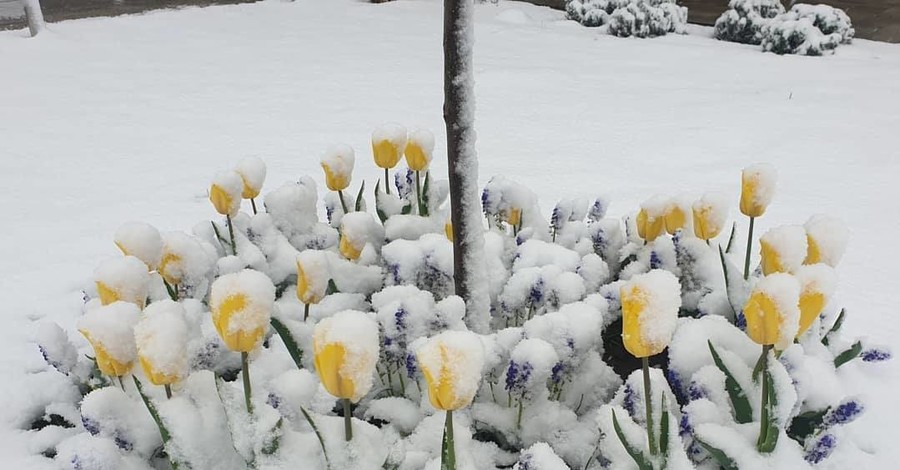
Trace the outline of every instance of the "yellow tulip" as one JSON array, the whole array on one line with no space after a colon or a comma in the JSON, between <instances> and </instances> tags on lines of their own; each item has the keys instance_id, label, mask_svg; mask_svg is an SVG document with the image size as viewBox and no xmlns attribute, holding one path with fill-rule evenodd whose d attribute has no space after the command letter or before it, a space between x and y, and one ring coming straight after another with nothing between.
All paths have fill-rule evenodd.
<instances>
[{"instance_id":1,"label":"yellow tulip","mask_svg":"<svg viewBox=\"0 0 900 470\"><path fill-rule=\"evenodd\" d=\"M248 157L239 162L235 170L241 178L243 187L241 197L244 199L253 199L259 196L266 174L266 167L264 162L258 157Z\"/></svg>"},{"instance_id":2,"label":"yellow tulip","mask_svg":"<svg viewBox=\"0 0 900 470\"><path fill-rule=\"evenodd\" d=\"M297 288L297 298L306 305L317 304L325 297L330 276L328 257L327 252L316 250L304 250L297 258L296 262L298 279Z\"/></svg>"},{"instance_id":3,"label":"yellow tulip","mask_svg":"<svg viewBox=\"0 0 900 470\"><path fill-rule=\"evenodd\" d=\"M481 370L483 362L483 347L476 334L466 331L446 331L425 342L416 352L417 362L427 382L430 402L436 410L453 411L469 405L473 400L481 378Z\"/></svg>"},{"instance_id":4,"label":"yellow tulip","mask_svg":"<svg viewBox=\"0 0 900 470\"><path fill-rule=\"evenodd\" d=\"M297 266L298 277L297 292L298 299L302 301L305 304L316 304L321 301L323 296L321 296L311 288L310 282L305 271L304 270L302 265L298 259Z\"/></svg>"},{"instance_id":5,"label":"yellow tulip","mask_svg":"<svg viewBox=\"0 0 900 470\"><path fill-rule=\"evenodd\" d=\"M351 181L352 173L355 160L355 155L353 149L346 145L336 145L329 148L320 162L325 174L326 185L330 191L342 191L348 187Z\"/></svg>"},{"instance_id":6,"label":"yellow tulip","mask_svg":"<svg viewBox=\"0 0 900 470\"><path fill-rule=\"evenodd\" d=\"M800 283L801 289L799 304L800 312L800 321L797 336L801 335L809 329L824 309L834 290L836 282L836 275L834 269L825 264L816 264L801 267L797 272L797 278Z\"/></svg>"},{"instance_id":7,"label":"yellow tulip","mask_svg":"<svg viewBox=\"0 0 900 470\"><path fill-rule=\"evenodd\" d=\"M761 267L764 275L783 272L794 273L802 264L807 255L806 234L803 228L798 226L780 226L770 230L760 238Z\"/></svg>"},{"instance_id":8,"label":"yellow tulip","mask_svg":"<svg viewBox=\"0 0 900 470\"><path fill-rule=\"evenodd\" d=\"M683 207L676 202L671 202L667 208L665 216L665 229L669 234L673 235L680 229L684 229L687 222L687 215Z\"/></svg>"},{"instance_id":9,"label":"yellow tulip","mask_svg":"<svg viewBox=\"0 0 900 470\"><path fill-rule=\"evenodd\" d=\"M743 311L746 320L748 336L755 342L763 346L774 345L776 349L783 350L789 346L797 334L799 328L800 314L800 285L792 275L783 273L777 273L765 277L757 283L746 304Z\"/></svg>"},{"instance_id":10,"label":"yellow tulip","mask_svg":"<svg viewBox=\"0 0 900 470\"><path fill-rule=\"evenodd\" d=\"M132 256L126 256L122 258L111 259L101 264L94 272L94 279L101 305L109 305L118 301L131 302L142 309L147 298L150 277L144 262Z\"/></svg>"},{"instance_id":11,"label":"yellow tulip","mask_svg":"<svg viewBox=\"0 0 900 470\"><path fill-rule=\"evenodd\" d=\"M162 239L158 230L149 224L137 222L129 222L119 227L114 236L114 243L121 251L126 256L133 256L139 259L147 265L148 270L153 270L157 268L162 254Z\"/></svg>"},{"instance_id":12,"label":"yellow tulip","mask_svg":"<svg viewBox=\"0 0 900 470\"><path fill-rule=\"evenodd\" d=\"M164 254L158 267L158 273L162 276L165 281L171 285L177 285L182 281L183 275L183 268L181 265L182 258L178 255L170 251L164 251Z\"/></svg>"},{"instance_id":13,"label":"yellow tulip","mask_svg":"<svg viewBox=\"0 0 900 470\"><path fill-rule=\"evenodd\" d=\"M349 239L351 238L347 236L343 235L340 238L339 249L342 255L349 260L354 260L358 259L361 254L363 247L359 247Z\"/></svg>"},{"instance_id":14,"label":"yellow tulip","mask_svg":"<svg viewBox=\"0 0 900 470\"><path fill-rule=\"evenodd\" d=\"M407 162L408 167L414 171L423 171L427 170L430 164L434 147L434 136L430 131L424 130L416 130L411 133L404 152Z\"/></svg>"},{"instance_id":15,"label":"yellow tulip","mask_svg":"<svg viewBox=\"0 0 900 470\"><path fill-rule=\"evenodd\" d=\"M723 197L715 193L707 193L692 205L692 209L694 233L697 238L708 241L718 236L722 232L727 215L727 203Z\"/></svg>"},{"instance_id":16,"label":"yellow tulip","mask_svg":"<svg viewBox=\"0 0 900 470\"><path fill-rule=\"evenodd\" d=\"M636 218L636 224L639 237L648 242L652 242L662 234L665 230L665 217L660 217L653 215L651 215L647 209L641 208Z\"/></svg>"},{"instance_id":17,"label":"yellow tulip","mask_svg":"<svg viewBox=\"0 0 900 470\"><path fill-rule=\"evenodd\" d=\"M112 376L123 376L128 374L133 368L133 361L121 362L113 358L104 346L92 339L90 333L84 330L79 330L92 346L95 354L95 358L99 369L102 373Z\"/></svg>"},{"instance_id":18,"label":"yellow tulip","mask_svg":"<svg viewBox=\"0 0 900 470\"><path fill-rule=\"evenodd\" d=\"M184 319L186 314L181 304L170 300L165 300L152 303L144 311L142 318L134 328L134 334L139 362L146 376L155 385L170 385L180 380L187 373L188 363L187 353L188 327Z\"/></svg>"},{"instance_id":19,"label":"yellow tulip","mask_svg":"<svg viewBox=\"0 0 900 470\"><path fill-rule=\"evenodd\" d=\"M347 188L350 183L350 175L336 172L327 164L323 162L321 165L325 173L326 185L330 191L341 191Z\"/></svg>"},{"instance_id":20,"label":"yellow tulip","mask_svg":"<svg viewBox=\"0 0 900 470\"><path fill-rule=\"evenodd\" d=\"M210 291L210 305L213 323L219 335L229 349L239 352L250 352L260 345L269 327L270 317L275 298L275 287L267 276L257 271L246 269L240 272L224 275L214 281Z\"/></svg>"},{"instance_id":21,"label":"yellow tulip","mask_svg":"<svg viewBox=\"0 0 900 470\"><path fill-rule=\"evenodd\" d=\"M670 273L663 270L655 270L634 277L620 288L623 324L623 342L626 349L635 357L642 358L658 354L666 348L671 339L681 302L679 281Z\"/></svg>"},{"instance_id":22,"label":"yellow tulip","mask_svg":"<svg viewBox=\"0 0 900 470\"><path fill-rule=\"evenodd\" d=\"M777 175L776 170L771 165L765 164L758 164L745 168L742 172L742 187L740 203L740 209L743 214L752 217L759 217L763 215L771 201L774 191Z\"/></svg>"},{"instance_id":23,"label":"yellow tulip","mask_svg":"<svg viewBox=\"0 0 900 470\"><path fill-rule=\"evenodd\" d=\"M505 218L508 224L513 227L517 227L520 225L521 221L522 214L522 210L518 208L510 208L506 214Z\"/></svg>"},{"instance_id":24,"label":"yellow tulip","mask_svg":"<svg viewBox=\"0 0 900 470\"><path fill-rule=\"evenodd\" d=\"M445 222L444 229L445 234L448 240L452 242L454 241L454 234L452 222L449 220Z\"/></svg>"},{"instance_id":25,"label":"yellow tulip","mask_svg":"<svg viewBox=\"0 0 900 470\"><path fill-rule=\"evenodd\" d=\"M133 329L138 320L140 311L138 307L131 303L125 302L115 302L115 303L88 311L78 322L78 329L91 345L93 349L98 368L105 374L112 376L120 376L128 374L131 370L136 356L136 350Z\"/></svg>"},{"instance_id":26,"label":"yellow tulip","mask_svg":"<svg viewBox=\"0 0 900 470\"><path fill-rule=\"evenodd\" d=\"M240 176L234 171L223 172L218 174L213 181L209 191L209 199L218 213L226 216L233 217L239 212L244 183Z\"/></svg>"},{"instance_id":27,"label":"yellow tulip","mask_svg":"<svg viewBox=\"0 0 900 470\"><path fill-rule=\"evenodd\" d=\"M378 326L370 316L362 312L347 310L321 320L314 329L313 338L314 363L320 380L327 391L336 398L357 402L370 390L373 383L373 375L379 354Z\"/></svg>"},{"instance_id":28,"label":"yellow tulip","mask_svg":"<svg viewBox=\"0 0 900 470\"><path fill-rule=\"evenodd\" d=\"M407 132L405 128L396 124L387 124L374 131L371 139L374 161L379 168L390 169L397 165L404 152L407 141Z\"/></svg>"},{"instance_id":29,"label":"yellow tulip","mask_svg":"<svg viewBox=\"0 0 900 470\"><path fill-rule=\"evenodd\" d=\"M803 225L806 231L808 249L804 264L810 265L820 263L824 263L832 267L836 267L843 255L846 248L848 235L846 226L838 219L823 215L814 215Z\"/></svg>"}]
</instances>

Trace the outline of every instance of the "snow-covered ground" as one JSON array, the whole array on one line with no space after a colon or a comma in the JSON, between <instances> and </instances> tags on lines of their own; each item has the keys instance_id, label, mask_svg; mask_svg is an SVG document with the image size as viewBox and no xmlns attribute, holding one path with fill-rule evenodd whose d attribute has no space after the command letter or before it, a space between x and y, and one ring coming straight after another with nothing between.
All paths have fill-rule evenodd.
<instances>
[{"instance_id":1,"label":"snow-covered ground","mask_svg":"<svg viewBox=\"0 0 900 470\"><path fill-rule=\"evenodd\" d=\"M366 160L372 128L386 120L426 127L438 134L434 171L445 171L440 1L405 0L379 5L347 0L306 0L174 11L57 23L33 40L23 31L0 32L0 174L7 217L0 235L3 326L0 330L0 448L5 468L49 468L47 461L31 457L23 433L8 429L28 399L48 391L23 376L46 367L31 339L36 319L51 318L71 327L82 302L81 290L99 260L116 252L111 236L122 221L143 220L165 230L184 229L213 214L205 194L210 176L250 154L262 157L269 166L268 189L308 173L321 182L320 153L332 142L347 142ZM893 317L900 303L900 253L896 249L900 132L900 46L859 40L824 58L784 57L759 52L758 48L714 41L705 28L693 28L690 35L641 40L606 37L562 19L562 13L513 2L477 7L476 88L481 183L501 172L537 191L547 215L557 198L610 194L613 215L624 215L653 193L727 191L737 201L742 166L768 160L780 170L780 189L768 213L758 222L762 230L775 225L804 222L810 213L824 212L844 218L852 231L851 245L840 267L839 297L849 309L846 331L899 347L900 327ZM900 458L895 425L900 416L895 396L900 387L900 363L869 366L867 377L849 377L870 400L870 411L856 424L861 447L875 454L858 468L887 468ZM355 179L379 177L374 165L359 164Z\"/></svg>"}]
</instances>

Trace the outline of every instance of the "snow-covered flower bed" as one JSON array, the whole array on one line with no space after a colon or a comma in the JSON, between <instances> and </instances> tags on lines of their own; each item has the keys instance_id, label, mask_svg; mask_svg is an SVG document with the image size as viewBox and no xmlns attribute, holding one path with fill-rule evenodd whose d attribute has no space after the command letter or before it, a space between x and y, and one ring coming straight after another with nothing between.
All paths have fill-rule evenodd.
<instances>
[{"instance_id":1,"label":"snow-covered flower bed","mask_svg":"<svg viewBox=\"0 0 900 470\"><path fill-rule=\"evenodd\" d=\"M678 6L675 0L568 0L566 4L567 17L589 27L601 27L605 33L620 37L637 37L641 38L661 36L670 33L686 34L688 7Z\"/></svg>"},{"instance_id":2,"label":"snow-covered flower bed","mask_svg":"<svg viewBox=\"0 0 900 470\"><path fill-rule=\"evenodd\" d=\"M847 396L839 371L890 358L887 349L841 337L841 325L850 315L833 299L838 265L847 242L847 229L830 216L814 215L805 224L777 227L759 237L761 261L751 270L753 244L737 245L736 230L761 218L772 200L777 176L769 165L744 168L739 195L741 216L729 217L731 197L710 192L698 198L654 196L624 220L607 216L609 198L560 200L547 218L532 190L500 175L483 188L484 256L491 312L467 312L463 299L455 296L447 182L428 172L434 149L432 133L391 124L373 132L372 155L386 175L374 184L352 181L357 154L348 146L332 146L322 157L325 194L309 176L261 195L267 167L255 158L215 176L208 192L217 216L183 232L161 233L145 223L128 222L110 238L124 255L100 262L75 332L44 323L37 342L47 362L59 372L50 391L36 395L31 428L35 450L71 469L210 469L214 468L409 469L431 468L549 470L570 469L802 468L819 465L842 446L855 446L846 436L848 426L866 407L857 397ZM317 218L320 198L324 201L326 220ZM409 168L396 168L404 155Z\"/></svg>"}]
</instances>

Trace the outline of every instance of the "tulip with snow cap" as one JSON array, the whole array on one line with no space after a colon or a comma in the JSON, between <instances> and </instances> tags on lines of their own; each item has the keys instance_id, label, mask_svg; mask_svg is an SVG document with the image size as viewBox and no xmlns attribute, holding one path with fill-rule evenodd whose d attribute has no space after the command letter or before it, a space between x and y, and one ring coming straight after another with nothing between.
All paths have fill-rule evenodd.
<instances>
[{"instance_id":1,"label":"tulip with snow cap","mask_svg":"<svg viewBox=\"0 0 900 470\"><path fill-rule=\"evenodd\" d=\"M445 223L444 228L445 235L450 242L454 242L454 234L452 222L449 217Z\"/></svg>"},{"instance_id":2,"label":"tulip with snow cap","mask_svg":"<svg viewBox=\"0 0 900 470\"><path fill-rule=\"evenodd\" d=\"M761 399L761 424L757 447L760 452L767 453L773 451L777 438L777 429L773 430L770 422L771 404L769 400L770 390L774 385L767 371L770 352L773 348L780 351L791 345L798 332L801 313L799 308L801 288L800 284L794 276L784 273L775 273L762 278L753 289L743 311L746 321L746 330L749 337L758 344L762 345L762 352L753 373L754 380L763 371Z\"/></svg>"},{"instance_id":3,"label":"tulip with snow cap","mask_svg":"<svg viewBox=\"0 0 900 470\"><path fill-rule=\"evenodd\" d=\"M848 238L848 231L843 222L836 218L823 215L813 215L804 225L806 232L808 249L804 264L824 263L832 267L836 267L845 252Z\"/></svg>"},{"instance_id":4,"label":"tulip with snow cap","mask_svg":"<svg viewBox=\"0 0 900 470\"><path fill-rule=\"evenodd\" d=\"M182 232L168 232L163 235L163 254L157 270L163 280L172 300L178 300L179 285L196 277L205 277L212 264L212 262L203 246L195 237Z\"/></svg>"},{"instance_id":5,"label":"tulip with snow cap","mask_svg":"<svg viewBox=\"0 0 900 470\"><path fill-rule=\"evenodd\" d=\"M652 242L666 231L666 212L668 201L660 196L655 196L643 202L635 220L638 234L639 237L647 243Z\"/></svg>"},{"instance_id":6,"label":"tulip with snow cap","mask_svg":"<svg viewBox=\"0 0 900 470\"><path fill-rule=\"evenodd\" d=\"M265 163L259 157L247 157L240 161L235 170L241 178L243 185L242 193L241 195L243 199L250 199L254 214L258 213L256 208L255 199L260 194L267 172Z\"/></svg>"},{"instance_id":7,"label":"tulip with snow cap","mask_svg":"<svg viewBox=\"0 0 900 470\"><path fill-rule=\"evenodd\" d=\"M232 219L239 213L244 187L244 183L240 175L235 171L228 171L218 173L213 180L209 192L209 198L217 212L222 215L226 216L229 232L232 250L232 254L236 255L236 245Z\"/></svg>"},{"instance_id":8,"label":"tulip with snow cap","mask_svg":"<svg viewBox=\"0 0 900 470\"><path fill-rule=\"evenodd\" d=\"M398 124L390 123L382 126L373 131L371 140L374 160L377 166L384 170L385 184L385 192L390 195L390 188L389 169L395 167L404 153L407 143L407 132L406 128Z\"/></svg>"},{"instance_id":9,"label":"tulip with snow cap","mask_svg":"<svg viewBox=\"0 0 900 470\"><path fill-rule=\"evenodd\" d=\"M305 250L298 255L296 262L297 266L297 296L300 301L304 303L304 321L306 321L309 315L309 305L317 304L326 296L330 277L330 271L327 253L319 250Z\"/></svg>"},{"instance_id":10,"label":"tulip with snow cap","mask_svg":"<svg viewBox=\"0 0 900 470\"><path fill-rule=\"evenodd\" d=\"M147 299L150 276L147 270L147 264L132 255L108 260L100 264L94 271L94 279L101 305L109 305L118 301L123 301L132 303L142 309Z\"/></svg>"},{"instance_id":11,"label":"tulip with snow cap","mask_svg":"<svg viewBox=\"0 0 900 470\"><path fill-rule=\"evenodd\" d=\"M834 268L824 263L805 265L797 270L796 276L801 288L799 304L800 312L799 328L797 336L801 335L808 330L824 309L836 289L837 277Z\"/></svg>"},{"instance_id":12,"label":"tulip with snow cap","mask_svg":"<svg viewBox=\"0 0 900 470\"><path fill-rule=\"evenodd\" d=\"M642 360L642 364L647 431L650 452L654 457L658 452L652 417L650 380L649 371L649 357L660 353L668 346L674 332L681 303L681 289L678 279L668 271L657 269L644 274L634 276L619 289L622 308L623 329L622 336L626 350L634 356Z\"/></svg>"},{"instance_id":13,"label":"tulip with snow cap","mask_svg":"<svg viewBox=\"0 0 900 470\"><path fill-rule=\"evenodd\" d=\"M120 386L124 387L121 380L121 376L128 374L131 370L137 355L133 330L140 317L140 309L132 303L124 302L115 302L109 305L89 311L77 321L77 328L93 347L98 368L102 373L119 378Z\"/></svg>"},{"instance_id":14,"label":"tulip with snow cap","mask_svg":"<svg viewBox=\"0 0 900 470\"><path fill-rule=\"evenodd\" d=\"M808 251L806 233L802 226L792 225L785 225L771 229L760 238L761 268L764 275L782 272L793 273L802 265Z\"/></svg>"},{"instance_id":15,"label":"tulip with snow cap","mask_svg":"<svg viewBox=\"0 0 900 470\"><path fill-rule=\"evenodd\" d=\"M686 230L691 219L689 220L690 204L682 198L673 198L667 205L665 215L665 229L670 235L675 235L678 230Z\"/></svg>"},{"instance_id":16,"label":"tulip with snow cap","mask_svg":"<svg viewBox=\"0 0 900 470\"><path fill-rule=\"evenodd\" d=\"M469 405L474 398L481 380L484 357L483 345L478 335L467 331L446 331L425 341L416 351L416 359L428 385L429 400L434 408L446 411L441 464L441 469L456 470L455 450L453 436L452 412Z\"/></svg>"},{"instance_id":17,"label":"tulip with snow cap","mask_svg":"<svg viewBox=\"0 0 900 470\"><path fill-rule=\"evenodd\" d=\"M344 257L351 261L357 260L368 243L376 244L376 249L380 247L380 243L384 236L384 230L382 226L373 215L365 212L355 212L342 217L341 224L339 250Z\"/></svg>"},{"instance_id":18,"label":"tulip with snow cap","mask_svg":"<svg viewBox=\"0 0 900 470\"><path fill-rule=\"evenodd\" d=\"M124 224L117 229L114 236L114 242L124 255L129 256L133 256L139 259L147 265L148 270L156 270L162 256L163 243L162 238L158 230L151 225L140 222L130 222Z\"/></svg>"},{"instance_id":19,"label":"tulip with snow cap","mask_svg":"<svg viewBox=\"0 0 900 470\"><path fill-rule=\"evenodd\" d=\"M408 166L411 170L415 171L416 177L416 184L417 206L420 215L426 215L427 209L424 204L421 186L421 172L428 170L433 156L434 144L435 146L434 136L429 130L419 129L411 132L404 152Z\"/></svg>"},{"instance_id":20,"label":"tulip with snow cap","mask_svg":"<svg viewBox=\"0 0 900 470\"><path fill-rule=\"evenodd\" d=\"M209 300L213 323L219 335L228 348L241 353L245 399L248 412L252 410L250 399L251 393L249 377L248 353L259 346L268 330L275 299L275 287L267 276L258 271L247 269L239 272L225 275L218 278L212 284Z\"/></svg>"},{"instance_id":21,"label":"tulip with snow cap","mask_svg":"<svg viewBox=\"0 0 900 470\"><path fill-rule=\"evenodd\" d=\"M349 187L351 181L355 158L354 150L348 145L340 144L329 147L326 151L321 160L321 166L325 174L326 185L329 190L337 192L344 214L349 212L342 192Z\"/></svg>"},{"instance_id":22,"label":"tulip with snow cap","mask_svg":"<svg viewBox=\"0 0 900 470\"><path fill-rule=\"evenodd\" d=\"M692 207L693 223L694 233L696 237L708 242L712 239L719 235L724 227L728 213L728 206L727 199L724 195L713 192L704 194L700 199L693 203Z\"/></svg>"},{"instance_id":23,"label":"tulip with snow cap","mask_svg":"<svg viewBox=\"0 0 900 470\"><path fill-rule=\"evenodd\" d=\"M185 320L185 310L179 303L169 300L153 302L144 311L141 319L134 329L134 334L138 358L145 375L155 385L164 385L167 396L171 398L171 384L180 380L187 374L188 364L187 350L188 334L188 326Z\"/></svg>"},{"instance_id":24,"label":"tulip with snow cap","mask_svg":"<svg viewBox=\"0 0 900 470\"><path fill-rule=\"evenodd\" d=\"M348 442L352 437L350 404L357 402L368 393L374 382L373 376L379 356L378 323L369 315L360 311L346 310L322 320L316 325L313 335L314 364L322 385L332 395L342 401L345 426L345 438Z\"/></svg>"},{"instance_id":25,"label":"tulip with snow cap","mask_svg":"<svg viewBox=\"0 0 900 470\"><path fill-rule=\"evenodd\" d=\"M742 169L742 177L740 207L741 212L750 218L744 270L744 279L749 279L749 272L751 249L753 241L753 232L755 218L762 216L773 198L777 180L777 171L771 164L755 164Z\"/></svg>"}]
</instances>

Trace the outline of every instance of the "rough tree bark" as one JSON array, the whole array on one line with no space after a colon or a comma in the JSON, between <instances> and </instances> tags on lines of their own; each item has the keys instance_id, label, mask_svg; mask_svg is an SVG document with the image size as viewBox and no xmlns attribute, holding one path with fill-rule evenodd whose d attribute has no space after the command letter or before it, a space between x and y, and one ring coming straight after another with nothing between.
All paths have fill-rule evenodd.
<instances>
[{"instance_id":1,"label":"rough tree bark","mask_svg":"<svg viewBox=\"0 0 900 470\"><path fill-rule=\"evenodd\" d=\"M454 234L454 269L456 293L466 301L466 323L473 331L484 333L488 332L490 317L489 302L483 253L484 237L478 188L478 171L475 147L474 113L475 109L472 53L474 41L473 26L473 0L444 0L444 85L445 99L443 112L446 126L451 210L451 218Z\"/></svg>"},{"instance_id":2,"label":"rough tree bark","mask_svg":"<svg viewBox=\"0 0 900 470\"><path fill-rule=\"evenodd\" d=\"M44 27L44 20L39 0L22 0L30 33L32 37L36 36Z\"/></svg>"}]
</instances>

